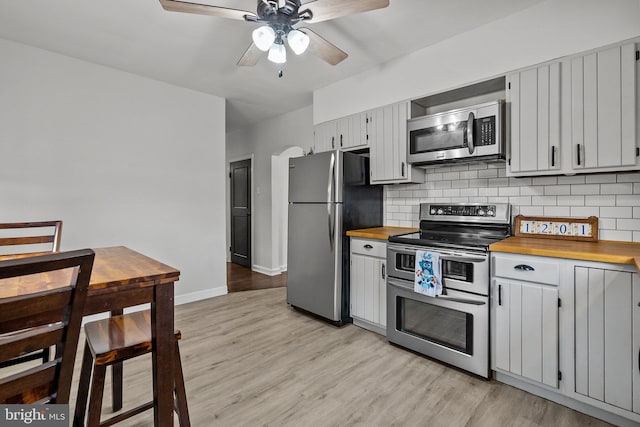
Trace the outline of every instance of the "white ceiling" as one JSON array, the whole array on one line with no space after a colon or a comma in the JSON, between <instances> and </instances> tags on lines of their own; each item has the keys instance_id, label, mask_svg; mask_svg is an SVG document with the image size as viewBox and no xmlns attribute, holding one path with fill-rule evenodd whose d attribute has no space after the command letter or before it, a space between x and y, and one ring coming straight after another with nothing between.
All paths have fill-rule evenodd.
<instances>
[{"instance_id":1,"label":"white ceiling","mask_svg":"<svg viewBox=\"0 0 640 427\"><path fill-rule=\"evenodd\" d=\"M297 57L289 50L283 78L277 78L278 66L268 61L265 54L255 67L236 67L236 63L250 43L255 24L215 17L164 11L157 0L0 0L0 37L77 58L226 98L227 102L227 132L311 104L314 90L458 34L486 24L541 2L537 0L393 0L388 8L309 25L313 30L348 53L350 57L336 66L331 66L307 53ZM257 0L201 0L196 2L254 11ZM439 58L434 58L433 66L437 66Z\"/></svg>"}]
</instances>

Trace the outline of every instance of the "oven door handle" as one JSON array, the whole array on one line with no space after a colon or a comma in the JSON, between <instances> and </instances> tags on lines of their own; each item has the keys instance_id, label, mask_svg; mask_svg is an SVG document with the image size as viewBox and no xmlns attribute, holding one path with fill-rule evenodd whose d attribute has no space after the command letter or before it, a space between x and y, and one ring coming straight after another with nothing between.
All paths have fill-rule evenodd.
<instances>
[{"instance_id":1,"label":"oven door handle","mask_svg":"<svg viewBox=\"0 0 640 427\"><path fill-rule=\"evenodd\" d=\"M487 303L486 302L473 299L460 298L456 297L452 297L443 295L440 295L435 298L442 300L455 302L474 305L484 305Z\"/></svg>"},{"instance_id":2,"label":"oven door handle","mask_svg":"<svg viewBox=\"0 0 640 427\"><path fill-rule=\"evenodd\" d=\"M486 262L486 258L477 257L457 256L444 256L440 255L440 260L449 261L459 262L476 263Z\"/></svg>"}]
</instances>

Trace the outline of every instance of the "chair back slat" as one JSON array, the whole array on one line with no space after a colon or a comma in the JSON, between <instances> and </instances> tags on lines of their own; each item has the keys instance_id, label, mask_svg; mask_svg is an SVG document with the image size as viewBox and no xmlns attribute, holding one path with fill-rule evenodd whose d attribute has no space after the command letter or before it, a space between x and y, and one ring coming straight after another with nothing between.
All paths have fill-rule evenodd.
<instances>
[{"instance_id":1,"label":"chair back slat","mask_svg":"<svg viewBox=\"0 0 640 427\"><path fill-rule=\"evenodd\" d=\"M0 363L12 359L18 353L48 348L54 344L57 348L56 359L33 368L20 371L6 378L0 380L0 403L30 403L37 402L68 403L71 382L82 318L94 257L93 251L87 249L76 251L59 253L0 261L0 279L19 281L24 276L39 274L46 283L56 274L62 274L68 281L66 286L28 294L17 297L0 298L0 332L6 335L0 340ZM71 268L74 274L68 273Z\"/></svg>"},{"instance_id":2,"label":"chair back slat","mask_svg":"<svg viewBox=\"0 0 640 427\"><path fill-rule=\"evenodd\" d=\"M64 341L64 324L60 323L56 323L36 328L32 328L21 331L15 333L0 335L0 360L7 360L33 352L44 347L50 347Z\"/></svg>"},{"instance_id":3,"label":"chair back slat","mask_svg":"<svg viewBox=\"0 0 640 427\"><path fill-rule=\"evenodd\" d=\"M26 295L13 298L7 298L3 303L3 312L0 321L0 330L4 322L19 321L25 322L25 327L31 327L38 326L32 319L43 313L57 312L66 308L72 297L73 288L69 287L66 287L42 292L38 296Z\"/></svg>"},{"instance_id":4,"label":"chair back slat","mask_svg":"<svg viewBox=\"0 0 640 427\"><path fill-rule=\"evenodd\" d=\"M36 222L0 223L0 255L15 255L31 253L56 252L60 250L60 245L62 221L42 221Z\"/></svg>"},{"instance_id":5,"label":"chair back slat","mask_svg":"<svg viewBox=\"0 0 640 427\"><path fill-rule=\"evenodd\" d=\"M55 382L57 374L59 359L57 359L37 366L24 371L19 374L15 374L0 380L0 402L4 404L30 404L41 400L49 396L55 395Z\"/></svg>"}]
</instances>

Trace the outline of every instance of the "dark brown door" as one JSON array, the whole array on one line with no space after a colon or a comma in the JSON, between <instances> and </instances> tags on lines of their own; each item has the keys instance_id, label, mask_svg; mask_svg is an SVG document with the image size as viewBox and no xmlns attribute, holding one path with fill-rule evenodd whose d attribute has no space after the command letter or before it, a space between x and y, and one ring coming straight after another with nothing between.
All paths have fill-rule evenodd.
<instances>
[{"instance_id":1,"label":"dark brown door","mask_svg":"<svg viewBox=\"0 0 640 427\"><path fill-rule=\"evenodd\" d=\"M250 159L230 163L230 191L231 195L230 199L231 209L231 261L250 268L251 266L251 160Z\"/></svg>"}]
</instances>

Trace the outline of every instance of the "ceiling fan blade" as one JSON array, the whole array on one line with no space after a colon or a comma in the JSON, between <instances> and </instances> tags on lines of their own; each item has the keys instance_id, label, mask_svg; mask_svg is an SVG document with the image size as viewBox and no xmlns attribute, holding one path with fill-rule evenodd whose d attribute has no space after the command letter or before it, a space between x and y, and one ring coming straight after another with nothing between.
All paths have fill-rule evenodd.
<instances>
[{"instance_id":1,"label":"ceiling fan blade","mask_svg":"<svg viewBox=\"0 0 640 427\"><path fill-rule=\"evenodd\" d=\"M213 16L239 20L245 20L245 16L253 17L257 18L253 12L208 5L186 2L175 0L159 0L163 8L168 11L189 13Z\"/></svg>"},{"instance_id":2,"label":"ceiling fan blade","mask_svg":"<svg viewBox=\"0 0 640 427\"><path fill-rule=\"evenodd\" d=\"M308 51L314 55L322 59L332 65L336 65L348 57L348 54L343 51L313 31L307 28L298 28L309 36L310 40Z\"/></svg>"},{"instance_id":3,"label":"ceiling fan blade","mask_svg":"<svg viewBox=\"0 0 640 427\"><path fill-rule=\"evenodd\" d=\"M389 5L389 0L313 0L302 5L301 9L309 9L313 15L312 19L305 22L315 23L337 18L344 16L378 9L385 8Z\"/></svg>"},{"instance_id":4,"label":"ceiling fan blade","mask_svg":"<svg viewBox=\"0 0 640 427\"><path fill-rule=\"evenodd\" d=\"M257 47L253 42L251 44L237 63L238 66L255 66L259 60L263 52L259 49Z\"/></svg>"}]
</instances>

